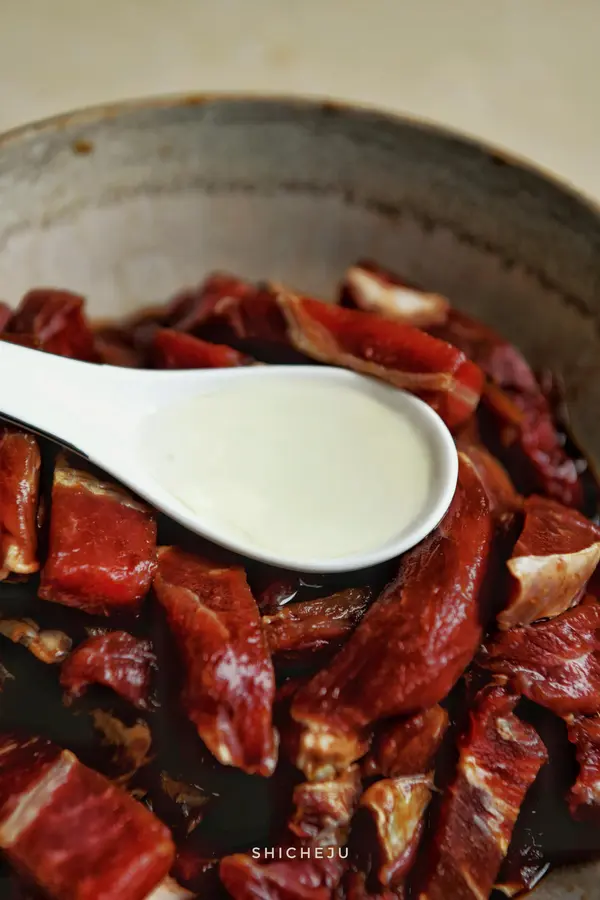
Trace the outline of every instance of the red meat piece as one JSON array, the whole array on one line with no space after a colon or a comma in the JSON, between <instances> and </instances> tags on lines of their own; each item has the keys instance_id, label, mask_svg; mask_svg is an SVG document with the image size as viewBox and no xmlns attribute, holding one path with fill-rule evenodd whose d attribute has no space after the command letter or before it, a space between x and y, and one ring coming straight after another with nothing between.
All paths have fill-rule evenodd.
<instances>
[{"instance_id":1,"label":"red meat piece","mask_svg":"<svg viewBox=\"0 0 600 900\"><path fill-rule=\"evenodd\" d=\"M39 495L40 454L37 442L33 435L7 428L0 431L0 580L11 574L26 575L36 572L39 568L37 557L37 512Z\"/></svg>"},{"instance_id":2,"label":"red meat piece","mask_svg":"<svg viewBox=\"0 0 600 900\"><path fill-rule=\"evenodd\" d=\"M276 657L308 659L316 651L338 647L350 634L364 615L371 597L370 588L350 588L324 598L285 604L275 614L263 616L262 623L271 653Z\"/></svg>"},{"instance_id":3,"label":"red meat piece","mask_svg":"<svg viewBox=\"0 0 600 900\"><path fill-rule=\"evenodd\" d=\"M170 329L157 329L154 336L153 346L154 364L158 369L195 369L236 367L245 365L250 362L249 358L243 354L226 345L210 343L187 334Z\"/></svg>"},{"instance_id":4,"label":"red meat piece","mask_svg":"<svg viewBox=\"0 0 600 900\"><path fill-rule=\"evenodd\" d=\"M152 669L156 660L149 640L139 639L124 631L112 631L91 637L78 646L62 665L60 679L61 685L67 690L70 697L80 697L90 684L96 683L111 688L123 698L137 707L147 709Z\"/></svg>"},{"instance_id":5,"label":"red meat piece","mask_svg":"<svg viewBox=\"0 0 600 900\"><path fill-rule=\"evenodd\" d=\"M579 771L577 779L567 797L571 814L574 818L589 821L600 825L600 717L587 718L580 716L570 716L567 720L567 724L569 740L575 745Z\"/></svg>"},{"instance_id":6,"label":"red meat piece","mask_svg":"<svg viewBox=\"0 0 600 900\"><path fill-rule=\"evenodd\" d=\"M98 362L99 358L94 345L94 336L83 312L84 298L71 292L49 288L41 288L27 292L9 323L7 329L11 334L33 336L40 341L41 349L54 354L90 362Z\"/></svg>"},{"instance_id":7,"label":"red meat piece","mask_svg":"<svg viewBox=\"0 0 600 900\"><path fill-rule=\"evenodd\" d=\"M348 368L376 377L421 396L436 410L449 426L456 427L470 417L478 403L483 383L482 371L456 348L409 325L384 319L377 314L338 307L281 291L276 299L286 318L289 339L295 349L319 361Z\"/></svg>"},{"instance_id":8,"label":"red meat piece","mask_svg":"<svg viewBox=\"0 0 600 900\"><path fill-rule=\"evenodd\" d=\"M0 846L13 866L55 900L143 900L167 875L174 858L174 848L169 831L148 809L96 772L82 765L71 752L54 747L50 742L37 738L21 740L10 734L0 737Z\"/></svg>"},{"instance_id":9,"label":"red meat piece","mask_svg":"<svg viewBox=\"0 0 600 900\"><path fill-rule=\"evenodd\" d=\"M553 617L563 612L579 600L600 559L600 529L576 511L549 499L534 496L524 500L525 520L522 532L507 565L512 576L512 585L508 606L497 616L500 629L509 629L517 625L526 625L539 619Z\"/></svg>"},{"instance_id":10,"label":"red meat piece","mask_svg":"<svg viewBox=\"0 0 600 900\"><path fill-rule=\"evenodd\" d=\"M159 562L154 584L156 595L167 616L170 628L181 652L185 674L183 703L200 736L217 759L223 764L236 766L250 773L270 775L275 767L277 756L277 741L272 722L272 709L275 692L273 668L261 627L259 613L242 568L222 566L171 547L159 548Z\"/></svg>"},{"instance_id":11,"label":"red meat piece","mask_svg":"<svg viewBox=\"0 0 600 900\"><path fill-rule=\"evenodd\" d=\"M512 689L562 716L573 714L592 715L600 711L600 605L591 599L553 619L506 632L485 648L482 661L492 671L508 678Z\"/></svg>"},{"instance_id":12,"label":"red meat piece","mask_svg":"<svg viewBox=\"0 0 600 900\"><path fill-rule=\"evenodd\" d=\"M364 776L382 775L387 778L417 775L429 772L433 767L434 760L446 732L449 722L448 711L437 705L410 717L386 723L376 731L369 752L360 765Z\"/></svg>"},{"instance_id":13,"label":"red meat piece","mask_svg":"<svg viewBox=\"0 0 600 900\"><path fill-rule=\"evenodd\" d=\"M520 808L541 767L547 760L546 749L534 728L516 717L513 711L519 699L494 686L480 694L471 713L469 730L462 740L456 776L444 799L428 853L426 872L418 897L422 900L482 900L490 895L503 859L506 855Z\"/></svg>"},{"instance_id":14,"label":"red meat piece","mask_svg":"<svg viewBox=\"0 0 600 900\"><path fill-rule=\"evenodd\" d=\"M478 600L486 571L493 530L492 519L483 487L471 463L461 455L457 490L450 509L435 533L403 557L398 576L380 595L334 660L295 695L291 714L302 729L296 763L309 778L323 777L333 769L343 768L365 750L360 740L361 732L377 720L396 715L407 715L436 704L447 695L474 656L482 636L483 615Z\"/></svg>"},{"instance_id":15,"label":"red meat piece","mask_svg":"<svg viewBox=\"0 0 600 900\"><path fill-rule=\"evenodd\" d=\"M221 880L234 900L321 900L329 900L340 882L347 866L348 850L345 846L351 820L360 792L360 782L357 767L352 767L338 778L318 784L302 784L294 791L295 812L290 822L289 831L278 846L260 854L237 854L223 858L220 867Z\"/></svg>"},{"instance_id":16,"label":"red meat piece","mask_svg":"<svg viewBox=\"0 0 600 900\"><path fill-rule=\"evenodd\" d=\"M219 275L211 277L199 290L180 296L174 307L171 325L180 330L190 330L214 321L226 323L237 339L254 339L289 346L312 359L372 375L420 395L436 409L449 425L456 426L469 417L478 403L483 383L482 373L461 351L405 323L388 321L376 314L343 308L274 288L254 287L231 276Z\"/></svg>"},{"instance_id":17,"label":"red meat piece","mask_svg":"<svg viewBox=\"0 0 600 900\"><path fill-rule=\"evenodd\" d=\"M42 571L39 596L44 599L79 608L87 612L108 615L116 611L136 609L149 590L156 565L156 522L148 508L119 487L101 481L90 474L58 464L54 472L48 558Z\"/></svg>"}]
</instances>

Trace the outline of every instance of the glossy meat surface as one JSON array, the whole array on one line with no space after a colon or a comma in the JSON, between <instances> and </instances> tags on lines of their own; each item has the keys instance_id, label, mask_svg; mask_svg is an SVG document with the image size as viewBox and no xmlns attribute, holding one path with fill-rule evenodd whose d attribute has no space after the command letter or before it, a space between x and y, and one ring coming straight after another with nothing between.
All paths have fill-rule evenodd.
<instances>
[{"instance_id":1,"label":"glossy meat surface","mask_svg":"<svg viewBox=\"0 0 600 900\"><path fill-rule=\"evenodd\" d=\"M248 358L232 348L225 345L210 343L188 334L179 332L172 329L158 329L155 334L153 342L153 360L156 367L162 369L224 368L241 366L248 363Z\"/></svg>"},{"instance_id":2,"label":"glossy meat surface","mask_svg":"<svg viewBox=\"0 0 600 900\"><path fill-rule=\"evenodd\" d=\"M65 688L69 697L80 697L90 684L98 684L111 688L124 699L141 709L147 708L152 668L156 661L151 644L148 640L137 638L124 631L113 631L90 637L77 647L61 666L60 685Z\"/></svg>"},{"instance_id":3,"label":"glossy meat surface","mask_svg":"<svg viewBox=\"0 0 600 900\"><path fill-rule=\"evenodd\" d=\"M90 474L58 464L54 472L48 557L42 571L39 596L43 599L76 607L90 613L108 615L112 612L136 609L147 593L156 567L156 522L149 509L118 486L102 482Z\"/></svg>"},{"instance_id":4,"label":"glossy meat surface","mask_svg":"<svg viewBox=\"0 0 600 900\"><path fill-rule=\"evenodd\" d=\"M272 708L275 691L274 673L261 627L259 612L246 580L244 570L239 567L226 568L171 547L161 547L158 552L159 560L154 588L181 654L185 673L183 703L189 717L195 724L202 739L221 763L238 767L250 773L269 775L273 772L277 757L277 738L272 725Z\"/></svg>"},{"instance_id":5,"label":"glossy meat surface","mask_svg":"<svg viewBox=\"0 0 600 900\"><path fill-rule=\"evenodd\" d=\"M30 434L9 428L2 428L0 432L0 581L11 575L28 575L40 569L37 557L37 516L41 459L37 440Z\"/></svg>"},{"instance_id":6,"label":"glossy meat surface","mask_svg":"<svg viewBox=\"0 0 600 900\"><path fill-rule=\"evenodd\" d=\"M498 616L499 628L506 629L519 625L526 625L543 618L551 618L565 611L580 598L600 559L600 529L576 511L546 498L534 496L526 499L524 504L525 520L523 529L510 559L507 564L512 577L512 587L507 607Z\"/></svg>"},{"instance_id":7,"label":"glossy meat surface","mask_svg":"<svg viewBox=\"0 0 600 900\"><path fill-rule=\"evenodd\" d=\"M417 775L429 772L433 767L434 761L449 724L449 716L445 709L437 705L406 718L385 723L375 732L369 752L361 762L361 768L364 776L382 776L386 778Z\"/></svg>"},{"instance_id":8,"label":"glossy meat surface","mask_svg":"<svg viewBox=\"0 0 600 900\"><path fill-rule=\"evenodd\" d=\"M368 788L361 797L357 819L358 840L360 847L368 846L371 852L364 855L370 857L365 865L366 885L378 893L386 889L401 889L414 862L425 825L425 815L432 796L433 778L431 772L427 774L386 778L377 781Z\"/></svg>"},{"instance_id":9,"label":"glossy meat surface","mask_svg":"<svg viewBox=\"0 0 600 900\"><path fill-rule=\"evenodd\" d=\"M600 824L600 717L569 716L567 720L568 738L575 746L577 761L579 768L577 778L567 797L570 811L574 818L592 822L596 824Z\"/></svg>"},{"instance_id":10,"label":"glossy meat surface","mask_svg":"<svg viewBox=\"0 0 600 900\"><path fill-rule=\"evenodd\" d=\"M294 790L294 809L287 833L277 847L265 851L257 859L255 854L237 854L223 858L220 867L221 880L234 900L247 900L259 898L263 900L328 900L339 884L347 867L348 852L345 846L353 813L360 794L360 780L357 767L352 767L339 777L319 784L303 783Z\"/></svg>"},{"instance_id":11,"label":"glossy meat surface","mask_svg":"<svg viewBox=\"0 0 600 900\"><path fill-rule=\"evenodd\" d=\"M351 633L363 616L371 598L371 591L367 588L349 588L324 598L285 604L277 612L262 617L262 623L271 653L275 656L309 658L313 652L339 646Z\"/></svg>"},{"instance_id":12,"label":"glossy meat surface","mask_svg":"<svg viewBox=\"0 0 600 900\"><path fill-rule=\"evenodd\" d=\"M428 852L426 872L418 897L423 900L481 900L488 897L508 848L515 823L525 796L547 758L546 749L536 731L512 713L519 697L509 695L502 688L491 688L479 696L471 713L469 730L462 741L456 776L444 799Z\"/></svg>"},{"instance_id":13,"label":"glossy meat surface","mask_svg":"<svg viewBox=\"0 0 600 900\"><path fill-rule=\"evenodd\" d=\"M349 368L361 373L374 376L419 395L433 407L450 427L457 426L472 414L479 400L483 381L481 370L456 348L413 327L397 321L386 321L376 314L333 306L319 301L280 291L276 299L286 318L290 341L297 350L318 361Z\"/></svg>"},{"instance_id":14,"label":"glossy meat surface","mask_svg":"<svg viewBox=\"0 0 600 900\"><path fill-rule=\"evenodd\" d=\"M525 475L525 480L530 486L526 492L536 491L546 493L563 504L580 508L582 501L582 488L575 462L567 455L553 419L552 410L531 368L519 350L487 325L459 311L452 308L445 323L438 328L432 329L432 333L450 342L465 352L468 357L479 365L491 381L484 391L483 402L499 433L500 442L509 457ZM517 486L525 492L526 484Z\"/></svg>"},{"instance_id":15,"label":"glossy meat surface","mask_svg":"<svg viewBox=\"0 0 600 900\"><path fill-rule=\"evenodd\" d=\"M374 604L337 656L296 695L292 707L292 716L303 729L297 764L309 778L317 777L322 767L353 761L343 756L352 752L352 737L379 719L396 715L407 715L434 705L446 696L473 658L482 636L482 613L478 602L487 564L493 528L488 502L476 472L468 460L461 456L458 488L449 510L436 532L403 557L399 573ZM337 748L349 743L348 747L338 757Z\"/></svg>"},{"instance_id":16,"label":"glossy meat surface","mask_svg":"<svg viewBox=\"0 0 600 900\"><path fill-rule=\"evenodd\" d=\"M8 324L7 331L12 334L36 339L43 350L54 354L89 362L98 362L99 358L95 348L93 334L85 318L83 310L84 298L71 292L49 288L39 288L26 294Z\"/></svg>"},{"instance_id":17,"label":"glossy meat surface","mask_svg":"<svg viewBox=\"0 0 600 900\"><path fill-rule=\"evenodd\" d=\"M175 305L173 327L183 330L198 328L211 322L224 322L237 339L252 339L289 346L308 357L326 363L345 367L377 377L423 396L450 425L457 425L471 414L479 401L483 380L482 372L461 351L403 322L385 320L377 314L338 307L277 288L254 287L231 276L218 275L210 277L198 291L181 296Z\"/></svg>"},{"instance_id":18,"label":"glossy meat surface","mask_svg":"<svg viewBox=\"0 0 600 900\"><path fill-rule=\"evenodd\" d=\"M469 459L476 470L488 499L490 510L497 521L507 525L511 523L516 512L522 508L523 500L517 492L507 472L498 460L482 444L474 444L468 441L458 441L457 444L459 448Z\"/></svg>"},{"instance_id":19,"label":"glossy meat surface","mask_svg":"<svg viewBox=\"0 0 600 900\"><path fill-rule=\"evenodd\" d=\"M592 715L600 711L600 605L591 599L553 619L506 632L487 646L483 658L484 664L495 673L506 677L515 691L560 715L578 714Z\"/></svg>"},{"instance_id":20,"label":"glossy meat surface","mask_svg":"<svg viewBox=\"0 0 600 900\"><path fill-rule=\"evenodd\" d=\"M141 900L165 878L174 859L174 848L169 831L152 813L98 773L82 765L71 752L59 750L48 742L38 739L21 740L11 735L4 735L0 740L0 845L11 863L44 891L53 900Z\"/></svg>"}]
</instances>

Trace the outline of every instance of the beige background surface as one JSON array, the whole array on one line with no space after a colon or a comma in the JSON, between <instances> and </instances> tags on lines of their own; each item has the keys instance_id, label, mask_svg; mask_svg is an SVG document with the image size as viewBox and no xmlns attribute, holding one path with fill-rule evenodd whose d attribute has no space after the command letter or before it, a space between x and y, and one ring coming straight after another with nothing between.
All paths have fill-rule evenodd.
<instances>
[{"instance_id":1,"label":"beige background surface","mask_svg":"<svg viewBox=\"0 0 600 900\"><path fill-rule=\"evenodd\" d=\"M238 90L319 94L373 104L443 122L528 157L600 199L600 117L598 99L600 84L600 0L100 0L0 0L0 130L73 107L126 97L183 90Z\"/></svg>"}]
</instances>

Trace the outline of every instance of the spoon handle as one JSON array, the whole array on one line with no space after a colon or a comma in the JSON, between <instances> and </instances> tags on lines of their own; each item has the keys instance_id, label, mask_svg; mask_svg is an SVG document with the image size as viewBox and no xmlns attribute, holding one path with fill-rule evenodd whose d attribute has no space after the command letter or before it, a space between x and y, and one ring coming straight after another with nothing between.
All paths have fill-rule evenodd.
<instances>
[{"instance_id":1,"label":"spoon handle","mask_svg":"<svg viewBox=\"0 0 600 900\"><path fill-rule=\"evenodd\" d=\"M118 401L118 377L107 378L105 373L111 370L119 375L118 369L68 359L0 340L0 415L71 447L85 454L101 424L106 424L112 402Z\"/></svg>"}]
</instances>

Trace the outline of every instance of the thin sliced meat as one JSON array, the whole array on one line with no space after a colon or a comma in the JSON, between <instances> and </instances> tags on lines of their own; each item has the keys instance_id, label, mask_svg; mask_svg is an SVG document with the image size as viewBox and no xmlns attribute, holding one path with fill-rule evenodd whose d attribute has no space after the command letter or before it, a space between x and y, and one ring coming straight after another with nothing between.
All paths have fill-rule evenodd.
<instances>
[{"instance_id":1,"label":"thin sliced meat","mask_svg":"<svg viewBox=\"0 0 600 900\"><path fill-rule=\"evenodd\" d=\"M103 776L81 764L71 752L58 748L42 738L21 739L10 734L0 737L0 846L11 864L53 900L142 900L166 878L174 858L174 846L168 829L146 808Z\"/></svg>"},{"instance_id":2,"label":"thin sliced meat","mask_svg":"<svg viewBox=\"0 0 600 900\"><path fill-rule=\"evenodd\" d=\"M287 343L285 320L275 301L273 290L262 285L256 286L235 276L224 273L214 273L196 288L181 292L171 302L166 321L169 327L184 332L195 332L207 324L220 321L228 326L236 337L243 339L252 338L267 342Z\"/></svg>"},{"instance_id":3,"label":"thin sliced meat","mask_svg":"<svg viewBox=\"0 0 600 900\"><path fill-rule=\"evenodd\" d=\"M376 377L421 396L436 410L449 426L456 427L470 417L478 403L483 383L482 371L456 348L409 325L384 319L377 314L342 308L282 291L277 294L277 301L286 318L289 339L295 349L319 361L348 368Z\"/></svg>"},{"instance_id":4,"label":"thin sliced meat","mask_svg":"<svg viewBox=\"0 0 600 900\"><path fill-rule=\"evenodd\" d=\"M548 760L546 748L533 727L521 721L513 711L519 699L494 686L479 695L471 712L469 730L462 740L456 776L445 797L427 854L427 865L421 888L417 895L420 900L483 900L490 895L502 861L506 855L521 806L542 765Z\"/></svg>"},{"instance_id":5,"label":"thin sliced meat","mask_svg":"<svg viewBox=\"0 0 600 900\"><path fill-rule=\"evenodd\" d=\"M484 371L490 380L482 395L483 404L499 438L499 449L503 451L508 469L521 476L517 487L522 493L542 492L569 506L580 508L583 500L582 486L575 462L565 451L552 414L552 409L527 361L518 349L485 324L453 308L442 326L432 328L431 333L451 343L460 349Z\"/></svg>"},{"instance_id":6,"label":"thin sliced meat","mask_svg":"<svg viewBox=\"0 0 600 900\"><path fill-rule=\"evenodd\" d=\"M153 343L153 361L156 368L163 369L203 369L236 367L246 365L251 361L247 356L226 345L210 343L188 334L169 329L160 328L155 331Z\"/></svg>"},{"instance_id":7,"label":"thin sliced meat","mask_svg":"<svg viewBox=\"0 0 600 900\"><path fill-rule=\"evenodd\" d=\"M413 865L425 826L425 815L432 796L433 782L432 772L423 775L401 776L378 780L363 793L353 827L353 838L359 845L358 869L363 869L366 877L366 884L372 892L378 894L385 890L402 891L406 877Z\"/></svg>"},{"instance_id":8,"label":"thin sliced meat","mask_svg":"<svg viewBox=\"0 0 600 900\"><path fill-rule=\"evenodd\" d=\"M0 429L0 581L11 575L25 576L37 571L39 567L37 556L37 524L36 519L39 499L40 453L37 441L32 435L9 428Z\"/></svg>"},{"instance_id":9,"label":"thin sliced meat","mask_svg":"<svg viewBox=\"0 0 600 900\"><path fill-rule=\"evenodd\" d=\"M571 814L574 818L600 825L600 717L568 716L567 725L569 740L575 745L577 761L579 766L577 780L569 792L567 799Z\"/></svg>"},{"instance_id":10,"label":"thin sliced meat","mask_svg":"<svg viewBox=\"0 0 600 900\"><path fill-rule=\"evenodd\" d=\"M156 565L156 522L149 509L121 488L101 481L92 475L58 463L55 469L53 484L48 558L42 570L39 597L92 613L107 615L119 611L136 610L149 590Z\"/></svg>"},{"instance_id":11,"label":"thin sliced meat","mask_svg":"<svg viewBox=\"0 0 600 900\"><path fill-rule=\"evenodd\" d=\"M346 271L341 287L341 296L342 304L377 313L387 318L400 321L424 329L444 323L448 317L449 303L446 298L438 294L425 292L410 284L401 280L398 276L370 261L359 261Z\"/></svg>"},{"instance_id":12,"label":"thin sliced meat","mask_svg":"<svg viewBox=\"0 0 600 900\"><path fill-rule=\"evenodd\" d=\"M390 777L420 775L430 771L449 724L449 716L445 709L437 705L406 718L385 723L375 732L369 752L360 763L364 777L377 776Z\"/></svg>"},{"instance_id":13,"label":"thin sliced meat","mask_svg":"<svg viewBox=\"0 0 600 900\"><path fill-rule=\"evenodd\" d=\"M434 760L444 737L449 721L447 712L437 705L406 719L384 723L376 733L369 752L362 762L361 767L364 776L385 776L370 785L362 795L352 829L353 867L365 877L355 882L355 890L360 883L377 895L389 890L404 897L405 879L412 867L425 826L425 815L432 796Z\"/></svg>"},{"instance_id":14,"label":"thin sliced meat","mask_svg":"<svg viewBox=\"0 0 600 900\"><path fill-rule=\"evenodd\" d=\"M351 819L360 794L360 780L357 767L352 767L337 778L318 784L300 784L294 792L295 810L290 821L288 832L276 847L245 854L235 854L224 858L220 865L220 877L230 895L237 900L330 900L346 871L349 852L346 846Z\"/></svg>"},{"instance_id":15,"label":"thin sliced meat","mask_svg":"<svg viewBox=\"0 0 600 900\"><path fill-rule=\"evenodd\" d=\"M272 709L275 692L274 672L261 627L259 612L241 567L226 567L170 547L161 547L158 554L159 561L154 588L181 654L184 673L183 705L203 741L222 764L236 766L251 774L271 775L277 759L277 737L272 725Z\"/></svg>"},{"instance_id":16,"label":"thin sliced meat","mask_svg":"<svg viewBox=\"0 0 600 900\"><path fill-rule=\"evenodd\" d=\"M519 490L525 494L540 492L567 506L580 509L583 503L583 489L576 462L565 451L563 438L558 432L550 404L538 386L535 391L526 393L487 384L482 395L482 405L489 423L487 431L493 431L496 436L494 451L498 453L514 477Z\"/></svg>"},{"instance_id":17,"label":"thin sliced meat","mask_svg":"<svg viewBox=\"0 0 600 900\"><path fill-rule=\"evenodd\" d=\"M333 831L348 828L361 790L360 772L357 766L351 766L337 778L326 782L304 782L296 786L293 793L294 812L289 823L290 829L297 837L319 839Z\"/></svg>"},{"instance_id":18,"label":"thin sliced meat","mask_svg":"<svg viewBox=\"0 0 600 900\"><path fill-rule=\"evenodd\" d=\"M592 715L600 712L600 605L592 598L587 598L583 603L553 619L525 627L515 628L503 634L486 646L482 655L482 663L493 672L506 677L515 691L562 716L571 714Z\"/></svg>"},{"instance_id":19,"label":"thin sliced meat","mask_svg":"<svg viewBox=\"0 0 600 900\"><path fill-rule=\"evenodd\" d=\"M432 333L458 347L465 352L468 357L476 362L496 385L521 393L532 393L540 390L536 378L522 353L512 344L487 325L463 312L453 308L449 311L445 323L438 328L431 329Z\"/></svg>"},{"instance_id":20,"label":"thin sliced meat","mask_svg":"<svg viewBox=\"0 0 600 900\"><path fill-rule=\"evenodd\" d=\"M479 602L492 540L493 523L484 489L471 463L461 455L457 490L450 508L436 532L402 558L399 574L382 593L332 662L295 694L291 715L301 729L296 763L309 779L326 777L365 753L364 731L379 719L410 714L434 705L446 696L471 661L481 641L484 615Z\"/></svg>"},{"instance_id":21,"label":"thin sliced meat","mask_svg":"<svg viewBox=\"0 0 600 900\"><path fill-rule=\"evenodd\" d=\"M156 661L150 641L138 638L124 631L113 631L93 636L80 644L62 665L60 679L61 686L66 689L69 698L81 697L90 684L99 684L111 688L121 697L141 709L147 709L152 669Z\"/></svg>"},{"instance_id":22,"label":"thin sliced meat","mask_svg":"<svg viewBox=\"0 0 600 900\"><path fill-rule=\"evenodd\" d=\"M262 616L262 624L271 652L276 659L284 658L298 660L309 659L314 652L330 649L337 649L351 633L363 616L373 595L369 588L347 588L328 597L285 604L274 614Z\"/></svg>"},{"instance_id":23,"label":"thin sliced meat","mask_svg":"<svg viewBox=\"0 0 600 900\"><path fill-rule=\"evenodd\" d=\"M498 617L498 626L505 631L517 625L526 625L543 618L551 618L563 612L579 600L600 559L600 529L576 511L546 498L534 496L526 499L524 504L525 520L522 532L507 565L512 576L512 585L508 604Z\"/></svg>"},{"instance_id":24,"label":"thin sliced meat","mask_svg":"<svg viewBox=\"0 0 600 900\"><path fill-rule=\"evenodd\" d=\"M375 376L421 396L436 409L449 425L456 426L468 418L478 404L484 378L479 368L456 348L409 325L387 320L376 314L338 307L274 287L254 287L231 276L217 275L207 280L199 289L181 296L174 305L171 324L176 329L186 331L203 327L210 323L224 323L236 338L244 340L252 339L286 346L321 362L342 366Z\"/></svg>"},{"instance_id":25,"label":"thin sliced meat","mask_svg":"<svg viewBox=\"0 0 600 900\"><path fill-rule=\"evenodd\" d=\"M457 445L461 451L467 455L475 468L481 480L489 502L491 511L495 519L503 525L509 525L513 520L516 512L521 510L523 502L522 498L517 492L507 472L498 459L491 454L483 445L473 443L468 440L458 440Z\"/></svg>"},{"instance_id":26,"label":"thin sliced meat","mask_svg":"<svg viewBox=\"0 0 600 900\"><path fill-rule=\"evenodd\" d=\"M99 357L94 345L94 336L83 312L84 298L71 292L52 288L40 288L27 292L8 324L7 331L16 335L32 336L39 340L41 349L54 354L89 362L99 362Z\"/></svg>"}]
</instances>

